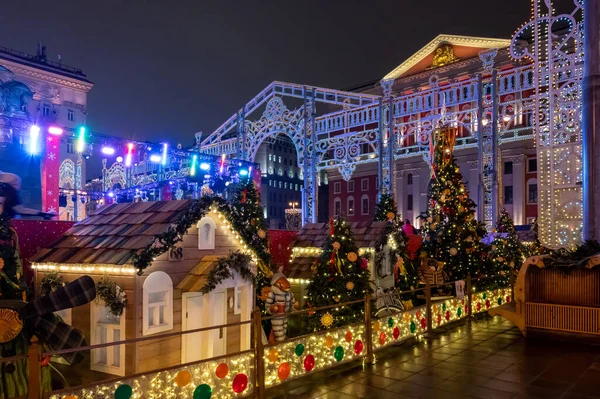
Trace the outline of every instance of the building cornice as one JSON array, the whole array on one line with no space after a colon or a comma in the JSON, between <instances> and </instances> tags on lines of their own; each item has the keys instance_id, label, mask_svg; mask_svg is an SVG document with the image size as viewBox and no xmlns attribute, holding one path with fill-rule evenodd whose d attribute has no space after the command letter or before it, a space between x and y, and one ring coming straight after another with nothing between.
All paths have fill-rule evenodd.
<instances>
[{"instance_id":1,"label":"building cornice","mask_svg":"<svg viewBox=\"0 0 600 399\"><path fill-rule=\"evenodd\" d=\"M52 72L39 69L32 66L24 66L18 63L9 60L1 59L0 64L4 64L11 72L17 75L59 85L80 91L87 92L92 89L93 83L80 80L75 78L71 78Z\"/></svg>"}]
</instances>

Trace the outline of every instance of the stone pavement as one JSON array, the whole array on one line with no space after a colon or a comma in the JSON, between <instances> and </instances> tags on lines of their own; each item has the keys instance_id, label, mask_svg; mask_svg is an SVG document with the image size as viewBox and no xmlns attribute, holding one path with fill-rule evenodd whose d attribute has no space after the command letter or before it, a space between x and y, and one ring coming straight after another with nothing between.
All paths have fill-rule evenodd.
<instances>
[{"instance_id":1,"label":"stone pavement","mask_svg":"<svg viewBox=\"0 0 600 399\"><path fill-rule=\"evenodd\" d=\"M515 326L501 318L486 316L470 323L455 324L438 333L433 338L425 339L415 345L408 343L377 352L378 359L376 365L363 367L361 362L352 362L335 369L312 374L267 390L267 398L317 398L321 399L366 398L388 399L423 398L429 399L464 398L498 399L511 398L553 398L576 399L600 398L600 347L539 340L525 340Z\"/></svg>"}]
</instances>

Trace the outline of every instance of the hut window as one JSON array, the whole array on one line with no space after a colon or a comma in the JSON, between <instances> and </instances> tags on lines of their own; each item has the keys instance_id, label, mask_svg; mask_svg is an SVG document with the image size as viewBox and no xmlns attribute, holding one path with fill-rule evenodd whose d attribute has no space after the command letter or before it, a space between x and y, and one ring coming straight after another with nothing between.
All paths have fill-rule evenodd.
<instances>
[{"instance_id":1,"label":"hut window","mask_svg":"<svg viewBox=\"0 0 600 399\"><path fill-rule=\"evenodd\" d=\"M91 339L91 345L103 344L125 340L125 323L126 311L119 317L113 315L105 305L103 301L95 301L90 303ZM91 369L97 371L120 376L125 376L125 349L124 345L117 345L91 350Z\"/></svg>"},{"instance_id":2,"label":"hut window","mask_svg":"<svg viewBox=\"0 0 600 399\"><path fill-rule=\"evenodd\" d=\"M165 273L160 271L151 273L144 282L143 287L143 335L148 335L171 330L173 327L173 284L171 278Z\"/></svg>"},{"instance_id":3,"label":"hut window","mask_svg":"<svg viewBox=\"0 0 600 399\"><path fill-rule=\"evenodd\" d=\"M216 224L214 220L210 217L203 217L198 224L198 249L215 249L215 238Z\"/></svg>"}]
</instances>

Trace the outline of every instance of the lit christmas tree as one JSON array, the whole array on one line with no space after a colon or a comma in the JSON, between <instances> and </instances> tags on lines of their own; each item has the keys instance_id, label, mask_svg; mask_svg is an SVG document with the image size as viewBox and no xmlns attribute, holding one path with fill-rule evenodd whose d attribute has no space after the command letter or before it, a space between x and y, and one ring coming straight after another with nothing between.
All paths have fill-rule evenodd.
<instances>
[{"instance_id":1,"label":"lit christmas tree","mask_svg":"<svg viewBox=\"0 0 600 399\"><path fill-rule=\"evenodd\" d=\"M504 208L499 216L496 226L496 232L493 240L491 244L490 258L492 262L493 274L506 273L512 270L518 271L524 259L523 247L515 230L513 221Z\"/></svg>"},{"instance_id":2,"label":"lit christmas tree","mask_svg":"<svg viewBox=\"0 0 600 399\"><path fill-rule=\"evenodd\" d=\"M381 195L379 200L376 205L374 219L376 221L387 221L392 219L395 220L398 218L397 211L397 207L394 199L391 194L386 193Z\"/></svg>"},{"instance_id":3,"label":"lit christmas tree","mask_svg":"<svg viewBox=\"0 0 600 399\"><path fill-rule=\"evenodd\" d=\"M307 288L307 295L306 302L309 307L319 307L361 299L372 292L369 281L370 277L367 259L359 255L353 234L348 223L339 217L334 220L330 220L329 234L323 245L321 255L313 267L313 277ZM362 303L316 312L310 315L308 325L311 330L316 330L359 322L364 320L364 307Z\"/></svg>"},{"instance_id":4,"label":"lit christmas tree","mask_svg":"<svg viewBox=\"0 0 600 399\"><path fill-rule=\"evenodd\" d=\"M433 172L429 187L429 203L427 216L424 222L424 239L422 247L426 256L444 263L445 270L451 280L466 278L469 273L474 277L485 274L483 247L479 240L487 233L484 225L475 219L475 211L476 205L470 198L453 155L453 150L456 133L454 129L445 128L436 133L433 157Z\"/></svg>"}]
</instances>

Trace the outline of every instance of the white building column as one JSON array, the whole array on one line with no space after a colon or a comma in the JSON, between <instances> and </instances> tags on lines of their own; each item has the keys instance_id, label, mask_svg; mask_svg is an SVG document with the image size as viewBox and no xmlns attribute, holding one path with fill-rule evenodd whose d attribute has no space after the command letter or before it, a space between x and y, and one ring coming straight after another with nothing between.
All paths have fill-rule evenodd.
<instances>
[{"instance_id":1,"label":"white building column","mask_svg":"<svg viewBox=\"0 0 600 399\"><path fill-rule=\"evenodd\" d=\"M513 213L512 217L515 225L525 225L525 198L527 194L525 187L525 173L524 164L526 157L522 154L519 155L503 157L503 162L512 162L512 174L513 196Z\"/></svg>"},{"instance_id":2,"label":"white building column","mask_svg":"<svg viewBox=\"0 0 600 399\"><path fill-rule=\"evenodd\" d=\"M421 207L421 181L420 176L421 172L418 168L410 171L413 174L412 181L413 210L412 213L413 214L412 221L413 226L419 227L418 218L422 210Z\"/></svg>"},{"instance_id":3,"label":"white building column","mask_svg":"<svg viewBox=\"0 0 600 399\"><path fill-rule=\"evenodd\" d=\"M398 170L395 177L396 179L396 198L397 212L403 219L406 214L405 186L404 171Z\"/></svg>"},{"instance_id":4,"label":"white building column","mask_svg":"<svg viewBox=\"0 0 600 399\"><path fill-rule=\"evenodd\" d=\"M468 177L467 188L469 192L469 197L475 202L477 202L477 194L479 177L478 162L477 160L473 161L467 161L468 169ZM479 207L479 204L476 205Z\"/></svg>"}]
</instances>

